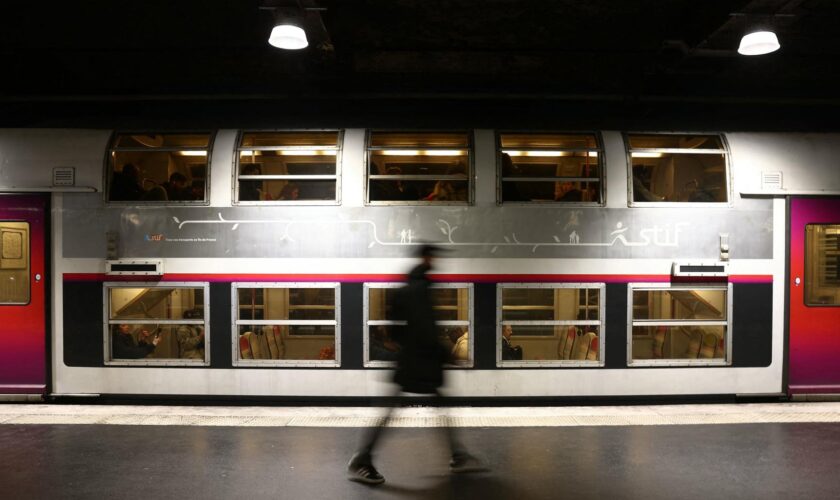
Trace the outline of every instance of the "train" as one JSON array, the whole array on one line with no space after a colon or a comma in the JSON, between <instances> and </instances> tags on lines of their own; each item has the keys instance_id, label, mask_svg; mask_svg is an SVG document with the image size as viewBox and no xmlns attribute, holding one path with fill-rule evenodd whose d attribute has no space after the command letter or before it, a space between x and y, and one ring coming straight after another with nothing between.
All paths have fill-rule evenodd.
<instances>
[{"instance_id":1,"label":"train","mask_svg":"<svg viewBox=\"0 0 840 500\"><path fill-rule=\"evenodd\" d=\"M4 399L120 397L268 398L274 400L376 400L391 394L390 376L399 348L398 290L422 245L433 244L444 251L430 274L438 335L451 357L446 369L448 395L465 400L531 401L582 398L788 397L805 399L840 395L840 191L839 134L723 131L299 129L185 130L0 129L0 341L0 393Z\"/></svg>"}]
</instances>

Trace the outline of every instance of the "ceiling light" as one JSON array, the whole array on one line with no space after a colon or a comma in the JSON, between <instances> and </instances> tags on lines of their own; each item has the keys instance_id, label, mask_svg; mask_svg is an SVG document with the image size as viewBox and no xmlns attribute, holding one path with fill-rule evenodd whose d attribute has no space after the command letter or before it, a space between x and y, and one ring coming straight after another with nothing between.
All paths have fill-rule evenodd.
<instances>
[{"instance_id":1,"label":"ceiling light","mask_svg":"<svg viewBox=\"0 0 840 500\"><path fill-rule=\"evenodd\" d=\"M757 31L743 36L738 49L738 53L745 55L761 55L770 53L779 49L780 45L777 37L775 33L771 31Z\"/></svg>"},{"instance_id":2,"label":"ceiling light","mask_svg":"<svg viewBox=\"0 0 840 500\"><path fill-rule=\"evenodd\" d=\"M308 47L308 42L305 31L293 21L289 19L278 20L278 21L272 30L268 42L269 44L275 47L288 50L298 50Z\"/></svg>"},{"instance_id":3,"label":"ceiling light","mask_svg":"<svg viewBox=\"0 0 840 500\"><path fill-rule=\"evenodd\" d=\"M664 155L663 154L659 152L632 152L630 157L637 158L660 158Z\"/></svg>"}]
</instances>

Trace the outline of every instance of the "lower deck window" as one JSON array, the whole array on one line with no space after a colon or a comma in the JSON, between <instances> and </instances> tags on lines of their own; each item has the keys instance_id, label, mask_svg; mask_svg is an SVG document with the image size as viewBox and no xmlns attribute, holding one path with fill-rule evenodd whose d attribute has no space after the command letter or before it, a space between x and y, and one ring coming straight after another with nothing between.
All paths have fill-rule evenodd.
<instances>
[{"instance_id":1,"label":"lower deck window","mask_svg":"<svg viewBox=\"0 0 840 500\"><path fill-rule=\"evenodd\" d=\"M105 283L104 288L105 316L105 336L104 340L106 364L183 365L209 365L208 306L208 283L153 284L149 283Z\"/></svg>"},{"instance_id":2,"label":"lower deck window","mask_svg":"<svg viewBox=\"0 0 840 500\"><path fill-rule=\"evenodd\" d=\"M601 366L603 357L604 305L605 284L499 284L497 290L498 317L497 326L497 365L502 366L565 365L590 365Z\"/></svg>"},{"instance_id":3,"label":"lower deck window","mask_svg":"<svg viewBox=\"0 0 840 500\"><path fill-rule=\"evenodd\" d=\"M400 289L405 285L401 283L375 283L365 284L364 299L365 331L364 366L392 366L397 359L401 347L399 343L401 329L406 322L397 314ZM448 353L451 364L458 366L473 366L473 340L470 334L472 322L472 284L441 283L431 285L430 293L434 312L438 339Z\"/></svg>"},{"instance_id":4,"label":"lower deck window","mask_svg":"<svg viewBox=\"0 0 840 500\"><path fill-rule=\"evenodd\" d=\"M630 319L630 347L627 360L631 366L655 365L660 364L671 365L728 364L730 360L731 285L699 286L694 287L654 284L650 285L629 285Z\"/></svg>"},{"instance_id":5,"label":"lower deck window","mask_svg":"<svg viewBox=\"0 0 840 500\"><path fill-rule=\"evenodd\" d=\"M335 283L235 283L232 290L233 308L234 366L261 365L340 366L337 344L340 337L340 302L339 285Z\"/></svg>"}]
</instances>

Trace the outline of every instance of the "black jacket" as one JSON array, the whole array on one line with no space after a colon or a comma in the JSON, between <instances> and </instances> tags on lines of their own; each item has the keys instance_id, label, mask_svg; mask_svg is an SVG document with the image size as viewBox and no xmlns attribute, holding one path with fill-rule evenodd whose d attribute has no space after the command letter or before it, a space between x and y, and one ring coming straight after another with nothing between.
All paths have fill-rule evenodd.
<instances>
[{"instance_id":1,"label":"black jacket","mask_svg":"<svg viewBox=\"0 0 840 500\"><path fill-rule=\"evenodd\" d=\"M426 394L435 393L443 383L443 365L447 358L448 354L438 338L430 292L430 282L425 274L429 268L421 263L409 273L407 286L401 289L396 298L395 302L397 317L406 321L397 341L401 343L394 380L405 392Z\"/></svg>"},{"instance_id":2,"label":"black jacket","mask_svg":"<svg viewBox=\"0 0 840 500\"><path fill-rule=\"evenodd\" d=\"M155 345L143 342L138 343L132 335L123 334L118 331L114 331L112 335L112 351L113 359L137 359L144 358L149 354L155 350Z\"/></svg>"}]
</instances>

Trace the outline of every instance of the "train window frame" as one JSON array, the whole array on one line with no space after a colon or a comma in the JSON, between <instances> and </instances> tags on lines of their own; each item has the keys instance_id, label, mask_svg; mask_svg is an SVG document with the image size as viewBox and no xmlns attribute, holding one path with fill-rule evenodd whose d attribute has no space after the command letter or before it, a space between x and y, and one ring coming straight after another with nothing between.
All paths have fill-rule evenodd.
<instances>
[{"instance_id":1,"label":"train window frame","mask_svg":"<svg viewBox=\"0 0 840 500\"><path fill-rule=\"evenodd\" d=\"M106 206L209 206L211 195L211 170L213 148L215 143L216 130L160 131L151 132L146 131L114 131L109 141L104 163L103 190L103 198ZM110 200L112 192L112 183L116 167L113 163L113 159L116 152L181 152L187 155L204 152L195 156L204 156L206 160L204 172L204 200ZM116 147L120 137L127 136L206 135L208 136L207 147Z\"/></svg>"},{"instance_id":2,"label":"train window frame","mask_svg":"<svg viewBox=\"0 0 840 500\"><path fill-rule=\"evenodd\" d=\"M376 283L363 283L363 367L368 368L394 368L397 364L393 361L370 360L370 327L381 325L385 326L396 325L404 325L405 321L391 320L370 320L370 289L401 288L406 286L406 282L376 282ZM445 289L449 288L466 289L468 294L468 320L435 320L436 326L466 326L468 330L469 361L443 364L445 368L458 369L474 368L475 364L474 295L474 284L463 282L435 282L429 286L433 289Z\"/></svg>"},{"instance_id":3,"label":"train window frame","mask_svg":"<svg viewBox=\"0 0 840 500\"><path fill-rule=\"evenodd\" d=\"M596 368L605 366L606 300L606 284L602 282L584 283L497 283L496 290L496 311L495 340L496 366L500 368L540 368L544 367L579 368L587 367ZM502 360L502 330L505 325L518 326L546 325L557 326L595 326L599 327L598 344L598 360ZM578 290L585 289L598 290L599 296L598 312L599 320L503 320L503 289L573 289ZM533 336L521 336L525 337L536 338Z\"/></svg>"},{"instance_id":4,"label":"train window frame","mask_svg":"<svg viewBox=\"0 0 840 500\"><path fill-rule=\"evenodd\" d=\"M726 135L720 132L664 132L634 131L622 133L625 149L625 155L627 166L627 183L628 207L661 207L665 208L674 207L733 207L733 187L731 161L731 154ZM634 201L634 194L633 153L642 155L667 153L672 154L701 154L724 155L724 179L726 183L725 190L727 198L725 202L685 201ZM707 149L703 150L678 148L630 148L630 136L646 136L714 136L719 139L722 149Z\"/></svg>"},{"instance_id":5,"label":"train window frame","mask_svg":"<svg viewBox=\"0 0 840 500\"><path fill-rule=\"evenodd\" d=\"M104 365L109 366L169 367L209 367L211 362L210 305L210 296L209 282L164 282L120 281L120 282L103 282L103 324L104 338L103 343ZM111 330L114 325L123 324L147 324L149 323L178 325L191 324L201 325L204 329L204 352L205 356L203 360L177 359L125 359L113 360L111 350ZM203 319L150 319L146 318L142 320L110 319L110 290L118 288L166 288L203 289Z\"/></svg>"},{"instance_id":6,"label":"train window frame","mask_svg":"<svg viewBox=\"0 0 840 500\"><path fill-rule=\"evenodd\" d=\"M232 175L232 206L304 206L308 205L321 206L332 206L341 205L342 166L344 133L344 129L311 129L251 130L239 130L235 145ZM312 150L312 147L302 146L243 146L242 142L246 134L273 133L318 133L320 132L336 132L336 144L334 148L322 147L317 148L318 150L335 151L335 175L297 174L262 174L250 176L242 176L240 171L242 151L281 151ZM335 198L320 200L239 200L240 192L240 180L249 180L331 180L335 181Z\"/></svg>"},{"instance_id":7,"label":"train window frame","mask_svg":"<svg viewBox=\"0 0 840 500\"><path fill-rule=\"evenodd\" d=\"M683 284L661 283L629 283L627 287L627 351L626 356L627 366L632 368L643 367L723 367L732 365L732 356L733 334L732 326L733 304L733 283L721 284ZM726 354L724 359L711 358L705 359L647 359L633 360L633 326L689 326L723 326L726 330ZM726 294L726 320L660 319L650 320L633 320L634 303L633 298L634 291L660 291L662 290L724 290Z\"/></svg>"},{"instance_id":8,"label":"train window frame","mask_svg":"<svg viewBox=\"0 0 840 500\"><path fill-rule=\"evenodd\" d=\"M835 308L840 307L840 302L834 303L819 302L812 300L819 291L834 288L840 289L840 279L837 284L831 283L827 275L827 264L824 260L828 253L827 247L820 246L819 235L815 228L826 227L826 238L829 230L840 231L840 223L807 223L804 229L804 239L803 300L803 305L810 308ZM820 274L819 268L826 268L826 274ZM840 235L834 237L840 241ZM821 295L825 297L830 295Z\"/></svg>"},{"instance_id":9,"label":"train window frame","mask_svg":"<svg viewBox=\"0 0 840 500\"><path fill-rule=\"evenodd\" d=\"M495 133L496 173L496 205L501 206L505 205L516 206L543 206L566 207L606 207L607 186L606 157L603 138L600 131L567 131L499 130ZM517 201L507 201L503 200L504 182L518 180L518 182L559 182L571 180L580 182L586 179L581 177L575 178L557 176L537 178L530 178L504 177L503 162L502 136L506 134L551 135L566 135L593 136L596 143L596 148L559 148L549 147L527 148L516 148L517 151L559 151L563 153L583 153L590 154L594 152L598 158L599 174L598 180L600 201L567 201L545 200Z\"/></svg>"},{"instance_id":10,"label":"train window frame","mask_svg":"<svg viewBox=\"0 0 840 500\"><path fill-rule=\"evenodd\" d=\"M231 284L231 354L233 367L238 368L258 367L293 368L298 367L321 368L339 368L341 364L341 283L337 282L236 282ZM333 325L335 329L334 339L335 359L331 360L292 360L270 359L241 359L239 355L239 327L249 325L263 326L286 325L307 325L306 324ZM334 289L335 309L335 320L240 320L239 315L240 309L238 291L244 288L330 288Z\"/></svg>"},{"instance_id":11,"label":"train window frame","mask_svg":"<svg viewBox=\"0 0 840 500\"><path fill-rule=\"evenodd\" d=\"M473 206L475 202L475 139L473 130L410 130L402 129L396 130L374 129L367 129L365 136L365 152L364 165L365 171L364 194L364 206ZM466 150L468 175L465 180L457 175L420 176L406 175L371 175L372 151L399 150L411 151L416 150L421 146L372 146L373 135L379 133L410 133L422 134L426 133L453 134L465 134L467 141ZM467 182L467 200L463 201L401 200L370 201L371 180L387 180L387 179L412 181L425 180L446 180ZM442 146L438 147L422 147L423 150L449 151L459 149L449 146Z\"/></svg>"}]
</instances>

